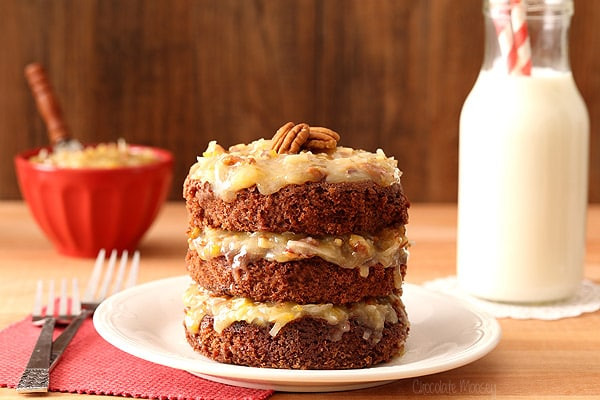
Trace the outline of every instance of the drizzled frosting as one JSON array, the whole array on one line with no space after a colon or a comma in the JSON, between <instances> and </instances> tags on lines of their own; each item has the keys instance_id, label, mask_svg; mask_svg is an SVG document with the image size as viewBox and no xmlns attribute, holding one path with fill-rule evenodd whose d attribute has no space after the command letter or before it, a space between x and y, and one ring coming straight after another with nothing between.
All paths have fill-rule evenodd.
<instances>
[{"instance_id":1,"label":"drizzled frosting","mask_svg":"<svg viewBox=\"0 0 600 400\"><path fill-rule=\"evenodd\" d=\"M385 323L398 323L399 317L395 309L402 310L399 304L400 300L396 295L380 298L372 298L359 302L346 305L322 304L308 304L302 305L291 302L269 303L252 301L251 299L240 297L214 297L194 283L188 287L184 295L184 303L186 308L185 323L186 329L192 333L198 333L200 323L204 316L209 315L213 317L213 327L216 332L220 333L234 322L241 321L262 326L271 326L270 334L275 337L287 323L303 317L310 317L324 320L330 325L340 328L339 337L333 338L339 340L344 332L350 329L349 320L354 320L367 329L364 338L376 343L380 340ZM399 319L405 320L405 315Z\"/></svg>"}]
</instances>

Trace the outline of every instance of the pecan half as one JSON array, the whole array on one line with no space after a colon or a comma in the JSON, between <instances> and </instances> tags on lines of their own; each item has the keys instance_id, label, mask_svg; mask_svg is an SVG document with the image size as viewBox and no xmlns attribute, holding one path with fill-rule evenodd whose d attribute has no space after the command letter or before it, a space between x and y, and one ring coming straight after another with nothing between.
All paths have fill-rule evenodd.
<instances>
[{"instance_id":1,"label":"pecan half","mask_svg":"<svg viewBox=\"0 0 600 400\"><path fill-rule=\"evenodd\" d=\"M310 127L310 133L308 139L303 147L314 152L327 151L335 149L340 138L339 134L332 130L327 128L321 127Z\"/></svg>"},{"instance_id":2,"label":"pecan half","mask_svg":"<svg viewBox=\"0 0 600 400\"><path fill-rule=\"evenodd\" d=\"M309 136L309 127L307 124L303 123L295 125L291 122L288 122L278 130L273 138L273 143L272 147L277 153L281 154L285 153L290 154L295 154L299 152L303 144L305 143Z\"/></svg>"},{"instance_id":3,"label":"pecan half","mask_svg":"<svg viewBox=\"0 0 600 400\"><path fill-rule=\"evenodd\" d=\"M278 129L272 140L272 149L281 154L293 154L297 153L302 149L309 150L315 152L326 152L335 149L340 138L339 134L330 129L322 127L309 127L306 123L301 123L296 125L292 122L288 122Z\"/></svg>"},{"instance_id":4,"label":"pecan half","mask_svg":"<svg viewBox=\"0 0 600 400\"><path fill-rule=\"evenodd\" d=\"M336 142L340 140L340 135L334 131L328 128L322 127L310 127L310 135L309 139L328 140L335 140Z\"/></svg>"},{"instance_id":5,"label":"pecan half","mask_svg":"<svg viewBox=\"0 0 600 400\"><path fill-rule=\"evenodd\" d=\"M276 151L280 148L282 144L286 134L293 128L294 124L293 122L288 122L279 128L276 132L272 139L272 149Z\"/></svg>"}]
</instances>

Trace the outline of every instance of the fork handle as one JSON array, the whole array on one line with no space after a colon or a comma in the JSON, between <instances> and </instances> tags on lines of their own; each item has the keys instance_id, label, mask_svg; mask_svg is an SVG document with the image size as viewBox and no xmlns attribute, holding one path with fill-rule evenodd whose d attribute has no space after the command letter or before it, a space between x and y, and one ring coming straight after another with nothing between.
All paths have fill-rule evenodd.
<instances>
[{"instance_id":1,"label":"fork handle","mask_svg":"<svg viewBox=\"0 0 600 400\"><path fill-rule=\"evenodd\" d=\"M81 326L84 320L89 316L93 314L93 310L82 310L80 314L74 319L70 323L56 339L52 345L52 350L50 358L50 370L52 370L59 360L67 346L73 338Z\"/></svg>"},{"instance_id":2,"label":"fork handle","mask_svg":"<svg viewBox=\"0 0 600 400\"><path fill-rule=\"evenodd\" d=\"M49 374L50 358L52 346L52 340L55 323L55 318L46 318L37 341L27 365L16 387L16 391L20 393L26 393L47 392L49 387Z\"/></svg>"}]
</instances>

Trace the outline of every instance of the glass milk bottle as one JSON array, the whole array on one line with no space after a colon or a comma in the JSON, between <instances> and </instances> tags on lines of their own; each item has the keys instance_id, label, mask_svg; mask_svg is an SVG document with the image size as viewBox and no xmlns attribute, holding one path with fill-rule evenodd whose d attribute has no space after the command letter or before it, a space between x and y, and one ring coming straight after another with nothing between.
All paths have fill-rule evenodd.
<instances>
[{"instance_id":1,"label":"glass milk bottle","mask_svg":"<svg viewBox=\"0 0 600 400\"><path fill-rule=\"evenodd\" d=\"M572 77L568 56L568 31L573 9L573 0L529 0L520 15L516 1L484 0L485 38L485 58L479 75L463 106L460 118L457 273L460 286L473 295L490 300L508 302L547 302L566 298L574 294L582 280L585 250L589 133L589 119L585 105Z\"/></svg>"}]
</instances>

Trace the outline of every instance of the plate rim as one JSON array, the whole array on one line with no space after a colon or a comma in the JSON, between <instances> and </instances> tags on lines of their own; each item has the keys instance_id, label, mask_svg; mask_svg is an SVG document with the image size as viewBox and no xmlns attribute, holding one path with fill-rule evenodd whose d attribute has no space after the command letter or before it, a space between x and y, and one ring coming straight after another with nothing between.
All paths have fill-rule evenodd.
<instances>
[{"instance_id":1,"label":"plate rim","mask_svg":"<svg viewBox=\"0 0 600 400\"><path fill-rule=\"evenodd\" d=\"M447 371L469 364L485 356L495 348L501 339L501 326L494 317L473 305L461 299L427 289L417 284L403 283L404 290L420 292L456 306L471 313L482 322L480 329L484 336L448 361L430 365L423 362L429 359L420 360L407 364L392 364L384 363L369 368L334 370L307 370L260 368L220 363L197 354L202 359L176 358L164 353L158 353L143 347L131 345L129 337L114 329L108 310L136 292L147 291L157 287L176 285L181 281L181 286L193 281L186 274L143 283L115 294L101 303L94 313L93 322L98 334L112 345L134 356L147 361L177 369L218 377L257 382L291 382L320 383L374 382L403 379ZM198 364L201 368L194 368L191 363Z\"/></svg>"}]
</instances>

